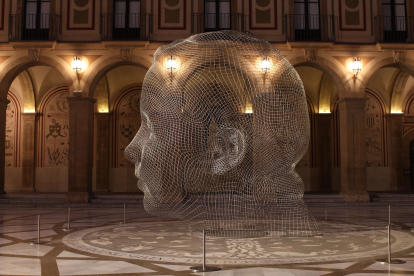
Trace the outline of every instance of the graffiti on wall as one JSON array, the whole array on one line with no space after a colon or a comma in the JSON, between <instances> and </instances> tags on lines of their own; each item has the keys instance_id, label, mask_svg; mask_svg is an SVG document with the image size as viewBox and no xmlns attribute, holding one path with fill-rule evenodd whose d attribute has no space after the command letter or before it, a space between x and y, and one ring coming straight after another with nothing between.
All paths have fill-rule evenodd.
<instances>
[{"instance_id":1,"label":"graffiti on wall","mask_svg":"<svg viewBox=\"0 0 414 276\"><path fill-rule=\"evenodd\" d=\"M365 110L365 123L366 133L365 137L366 147L366 167L378 167L382 166L382 131L381 127L382 125L382 121L381 106L373 96L367 93L366 94L367 99Z\"/></svg>"},{"instance_id":2,"label":"graffiti on wall","mask_svg":"<svg viewBox=\"0 0 414 276\"><path fill-rule=\"evenodd\" d=\"M133 91L123 96L119 103L116 116L116 141L117 139L116 148L116 159L117 167L134 167L134 165L127 160L124 155L124 151L136 134L140 127L140 92L136 90Z\"/></svg>"},{"instance_id":3,"label":"graffiti on wall","mask_svg":"<svg viewBox=\"0 0 414 276\"><path fill-rule=\"evenodd\" d=\"M16 147L15 134L15 129L17 116L17 112L16 107L13 100L8 96L7 98L11 102L7 105L6 114L5 147L5 166L8 167L13 167L15 162L15 153Z\"/></svg>"},{"instance_id":4,"label":"graffiti on wall","mask_svg":"<svg viewBox=\"0 0 414 276\"><path fill-rule=\"evenodd\" d=\"M45 167L63 167L68 166L69 142L69 106L66 98L70 94L67 92L60 92L52 96L47 105L44 119L44 152L43 154L44 158L43 163Z\"/></svg>"}]
</instances>

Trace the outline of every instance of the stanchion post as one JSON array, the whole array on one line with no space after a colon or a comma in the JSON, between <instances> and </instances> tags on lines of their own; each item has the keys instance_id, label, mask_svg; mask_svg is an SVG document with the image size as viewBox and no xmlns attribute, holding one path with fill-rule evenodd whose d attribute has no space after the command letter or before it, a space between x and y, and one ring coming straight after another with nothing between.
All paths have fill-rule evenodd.
<instances>
[{"instance_id":1,"label":"stanchion post","mask_svg":"<svg viewBox=\"0 0 414 276\"><path fill-rule=\"evenodd\" d=\"M385 264L385 263L390 264L402 264L406 263L405 261L397 259L392 259L391 256L391 209L389 204L389 222L387 227L388 241L388 258L386 259L380 259L376 261Z\"/></svg>"},{"instance_id":2,"label":"stanchion post","mask_svg":"<svg viewBox=\"0 0 414 276\"><path fill-rule=\"evenodd\" d=\"M41 242L40 239L40 216L41 216L39 213L38 218L38 229L37 238L37 242L35 241L30 241L31 246L32 245L37 244L45 244L49 242Z\"/></svg>"},{"instance_id":3,"label":"stanchion post","mask_svg":"<svg viewBox=\"0 0 414 276\"><path fill-rule=\"evenodd\" d=\"M68 230L70 230L70 206L68 209Z\"/></svg>"},{"instance_id":4,"label":"stanchion post","mask_svg":"<svg viewBox=\"0 0 414 276\"><path fill-rule=\"evenodd\" d=\"M67 226L68 224L67 228L63 228L62 230L67 232L73 230L71 229L70 228L70 206L68 209L68 219Z\"/></svg>"},{"instance_id":5,"label":"stanchion post","mask_svg":"<svg viewBox=\"0 0 414 276\"><path fill-rule=\"evenodd\" d=\"M37 244L40 244L40 213L38 216L38 237Z\"/></svg>"},{"instance_id":6,"label":"stanchion post","mask_svg":"<svg viewBox=\"0 0 414 276\"><path fill-rule=\"evenodd\" d=\"M205 236L205 230L204 228L202 232L203 234L203 257L202 266L194 266L189 268L195 272L209 272L221 270L220 269L219 267L210 266L206 266L206 253Z\"/></svg>"},{"instance_id":7,"label":"stanchion post","mask_svg":"<svg viewBox=\"0 0 414 276\"><path fill-rule=\"evenodd\" d=\"M205 262L206 264L205 259L206 256L205 251L205 229L203 229L203 271L205 271Z\"/></svg>"},{"instance_id":8,"label":"stanchion post","mask_svg":"<svg viewBox=\"0 0 414 276\"><path fill-rule=\"evenodd\" d=\"M387 230L388 234L388 262L390 265L391 261L391 236L390 229L390 225L388 225L388 232Z\"/></svg>"},{"instance_id":9,"label":"stanchion post","mask_svg":"<svg viewBox=\"0 0 414 276\"><path fill-rule=\"evenodd\" d=\"M391 207L389 204L389 223L388 223L390 226L391 222Z\"/></svg>"}]
</instances>

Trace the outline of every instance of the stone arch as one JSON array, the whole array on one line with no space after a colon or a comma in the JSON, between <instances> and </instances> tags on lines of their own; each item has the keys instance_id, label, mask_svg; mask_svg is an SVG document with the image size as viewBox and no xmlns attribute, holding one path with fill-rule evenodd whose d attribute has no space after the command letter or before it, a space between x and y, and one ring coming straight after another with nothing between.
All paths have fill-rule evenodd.
<instances>
[{"instance_id":1,"label":"stone arch","mask_svg":"<svg viewBox=\"0 0 414 276\"><path fill-rule=\"evenodd\" d=\"M390 111L393 112L403 112L403 95L405 88L407 82L410 76L409 74L404 71L400 71L395 81L391 97L391 102Z\"/></svg>"},{"instance_id":2,"label":"stone arch","mask_svg":"<svg viewBox=\"0 0 414 276\"><path fill-rule=\"evenodd\" d=\"M112 113L111 128L111 138L112 142L111 157L111 166L115 168L122 167L133 167L135 166L124 158L123 151L129 144L135 136L140 127L141 120L140 113L140 106L139 106L141 95L142 86L137 84L133 84L126 87L119 92L111 108Z\"/></svg>"},{"instance_id":3,"label":"stone arch","mask_svg":"<svg viewBox=\"0 0 414 276\"><path fill-rule=\"evenodd\" d=\"M414 66L410 64L414 64L414 60L407 58L405 58L405 62L401 62L395 63L394 59L393 57L389 57L381 60L375 63L368 68L366 70L364 67L358 77L361 81L357 83L357 89L360 93L364 93L368 83L373 74L380 68L388 66L398 68L410 75L414 77Z\"/></svg>"},{"instance_id":4,"label":"stone arch","mask_svg":"<svg viewBox=\"0 0 414 276\"><path fill-rule=\"evenodd\" d=\"M22 72L31 67L38 66L49 66L55 68L63 76L67 83L70 92L75 91L77 83L78 83L77 79L76 74L72 73L68 73L72 71L69 65L64 65L62 59L62 64L56 60L52 58L44 56L39 56L38 61L28 61L28 56L17 58L7 64L4 69L0 73L0 99L6 99L7 92L11 84L15 78L19 76Z\"/></svg>"},{"instance_id":5,"label":"stone arch","mask_svg":"<svg viewBox=\"0 0 414 276\"><path fill-rule=\"evenodd\" d=\"M306 94L307 107L309 115L310 125L310 134L309 145L306 153L297 164L297 167L311 167L309 168L315 167L316 163L315 156L316 158L315 151L315 118L316 108L313 103L311 99Z\"/></svg>"},{"instance_id":6,"label":"stone arch","mask_svg":"<svg viewBox=\"0 0 414 276\"><path fill-rule=\"evenodd\" d=\"M412 129L404 134L403 139L402 147L403 167L405 169L410 169L411 166L410 161L410 144L413 139L414 141L414 128L412 128ZM404 174L403 179L405 190L410 190L411 188L411 175L409 174ZM412 170L410 174L414 173Z\"/></svg>"},{"instance_id":7,"label":"stone arch","mask_svg":"<svg viewBox=\"0 0 414 276\"><path fill-rule=\"evenodd\" d=\"M105 74L111 70L121 66L128 65L132 65L136 66L141 67L147 70L151 67L152 63L142 57L135 56L131 56L131 60L122 60L120 56L116 58L112 57L106 59L99 63L95 66L88 68L87 72L83 75L85 76L85 80L83 88L83 94L93 98L97 97L95 91L98 84L100 80Z\"/></svg>"},{"instance_id":8,"label":"stone arch","mask_svg":"<svg viewBox=\"0 0 414 276\"><path fill-rule=\"evenodd\" d=\"M341 155L340 146L340 135L339 131L340 127L339 116L339 108L338 104L339 96L334 103L333 108L332 106L333 121L332 119L333 125L332 129L333 145L333 167L340 167L341 165L341 158L340 153Z\"/></svg>"},{"instance_id":9,"label":"stone arch","mask_svg":"<svg viewBox=\"0 0 414 276\"><path fill-rule=\"evenodd\" d=\"M366 103L365 114L365 123L366 131L365 135L366 147L366 167L388 167L387 148L387 127L385 115L386 113L386 107L385 102L379 93L371 89L366 89L365 95L368 99Z\"/></svg>"},{"instance_id":10,"label":"stone arch","mask_svg":"<svg viewBox=\"0 0 414 276\"><path fill-rule=\"evenodd\" d=\"M35 93L32 80L27 70L23 70L18 76L19 81L22 88L23 101L24 105L23 109L26 113L28 111L30 112L34 112L36 108L35 99Z\"/></svg>"},{"instance_id":11,"label":"stone arch","mask_svg":"<svg viewBox=\"0 0 414 276\"><path fill-rule=\"evenodd\" d=\"M61 167L68 167L69 133L69 107L66 98L69 94L68 88L65 86L59 86L51 89L47 92L40 103L38 112L38 128L37 139L38 143L37 152L37 166L54 168Z\"/></svg>"},{"instance_id":12,"label":"stone arch","mask_svg":"<svg viewBox=\"0 0 414 276\"><path fill-rule=\"evenodd\" d=\"M97 103L95 106L97 112L105 113L110 111L109 106L109 96L108 81L106 75L103 75L103 76L99 81L96 87L95 92L95 97L97 101Z\"/></svg>"},{"instance_id":13,"label":"stone arch","mask_svg":"<svg viewBox=\"0 0 414 276\"><path fill-rule=\"evenodd\" d=\"M343 73L343 70L328 60L323 58L318 57L318 62L312 61L306 61L304 56L300 56L288 61L295 67L300 66L307 66L315 68L320 70L329 76L336 87L339 97L342 98L346 95L346 91L351 89L347 81L342 80L347 80L348 76Z\"/></svg>"},{"instance_id":14,"label":"stone arch","mask_svg":"<svg viewBox=\"0 0 414 276\"><path fill-rule=\"evenodd\" d=\"M414 105L413 106L414 100L414 93L410 93L406 98L405 103L403 109L403 113L404 111L405 115L410 115L412 116L414 112ZM410 110L412 110L413 108L413 111Z\"/></svg>"},{"instance_id":15,"label":"stone arch","mask_svg":"<svg viewBox=\"0 0 414 276\"><path fill-rule=\"evenodd\" d=\"M318 113L330 113L331 111L332 90L334 84L333 83L331 79L328 75L324 73L322 77L319 94L319 105L318 109L319 109Z\"/></svg>"},{"instance_id":16,"label":"stone arch","mask_svg":"<svg viewBox=\"0 0 414 276\"><path fill-rule=\"evenodd\" d=\"M20 167L20 147L21 125L21 113L22 104L17 96L11 91L9 90L7 98L10 102L7 107L6 114L6 134L5 163L6 167Z\"/></svg>"}]
</instances>

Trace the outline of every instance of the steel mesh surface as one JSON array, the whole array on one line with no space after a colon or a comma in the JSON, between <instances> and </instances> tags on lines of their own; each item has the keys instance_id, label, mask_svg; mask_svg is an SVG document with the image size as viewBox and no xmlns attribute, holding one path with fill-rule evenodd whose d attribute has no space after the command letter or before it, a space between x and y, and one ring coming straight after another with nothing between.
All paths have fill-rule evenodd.
<instances>
[{"instance_id":1,"label":"steel mesh surface","mask_svg":"<svg viewBox=\"0 0 414 276\"><path fill-rule=\"evenodd\" d=\"M207 233L236 237L246 237L261 230L265 235L280 236L306 236L318 234L317 225L303 201L304 183L294 170L295 166L308 149L310 129L305 92L301 80L292 66L277 49L265 40L246 34L233 31L222 31L195 35L161 47L155 52L153 64L147 73L143 85L140 110L142 120L140 130L125 151L126 158L135 164L138 187L145 193L144 208L151 214L183 220L189 224L191 230L207 229Z\"/></svg>"}]
</instances>

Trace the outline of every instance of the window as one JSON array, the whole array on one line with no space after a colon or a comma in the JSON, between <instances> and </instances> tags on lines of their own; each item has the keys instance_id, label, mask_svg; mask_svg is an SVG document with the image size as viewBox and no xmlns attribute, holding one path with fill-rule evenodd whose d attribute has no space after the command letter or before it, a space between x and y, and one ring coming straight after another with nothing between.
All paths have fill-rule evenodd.
<instances>
[{"instance_id":1,"label":"window","mask_svg":"<svg viewBox=\"0 0 414 276\"><path fill-rule=\"evenodd\" d=\"M311 40L320 38L320 31L319 0L295 0L294 6L295 12L294 21L295 19L295 35L296 39L305 40Z\"/></svg>"},{"instance_id":2,"label":"window","mask_svg":"<svg viewBox=\"0 0 414 276\"><path fill-rule=\"evenodd\" d=\"M141 2L134 0L115 0L114 15L114 38L120 38L131 39L140 37L141 15Z\"/></svg>"},{"instance_id":3,"label":"window","mask_svg":"<svg viewBox=\"0 0 414 276\"><path fill-rule=\"evenodd\" d=\"M49 39L50 11L50 0L26 0L25 4L24 25L24 35L26 39Z\"/></svg>"},{"instance_id":4,"label":"window","mask_svg":"<svg viewBox=\"0 0 414 276\"><path fill-rule=\"evenodd\" d=\"M205 31L211 31L231 29L231 4L230 0L205 0L204 4L205 24Z\"/></svg>"},{"instance_id":5,"label":"window","mask_svg":"<svg viewBox=\"0 0 414 276\"><path fill-rule=\"evenodd\" d=\"M384 21L384 30L389 31L393 30L396 31L405 31L406 29L406 17L405 0L383 0L382 4L383 10L383 16L388 18L391 20L388 20Z\"/></svg>"}]
</instances>

